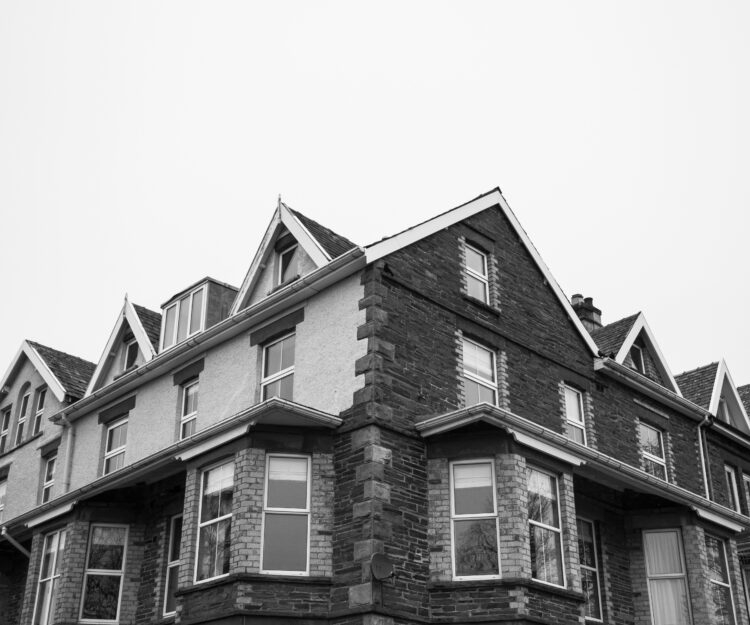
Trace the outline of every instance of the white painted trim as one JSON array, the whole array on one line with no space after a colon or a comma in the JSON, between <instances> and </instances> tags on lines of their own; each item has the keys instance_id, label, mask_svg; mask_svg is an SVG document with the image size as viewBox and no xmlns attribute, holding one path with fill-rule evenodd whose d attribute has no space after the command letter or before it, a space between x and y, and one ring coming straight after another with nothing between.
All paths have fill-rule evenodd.
<instances>
[{"instance_id":1,"label":"white painted trim","mask_svg":"<svg viewBox=\"0 0 750 625\"><path fill-rule=\"evenodd\" d=\"M460 206L380 242L365 247L367 264L395 252L428 236L494 206L499 206L545 278L586 345L593 356L597 356L599 351L594 341L574 311L570 303L513 212L498 189L494 190Z\"/></svg>"},{"instance_id":2,"label":"white painted trim","mask_svg":"<svg viewBox=\"0 0 750 625\"><path fill-rule=\"evenodd\" d=\"M280 214L282 222L318 267L328 263L332 259L322 246L302 223L283 202L280 202Z\"/></svg>"},{"instance_id":3,"label":"white painted trim","mask_svg":"<svg viewBox=\"0 0 750 625\"><path fill-rule=\"evenodd\" d=\"M5 374L0 382L0 389L5 388L9 383L11 377L18 364L21 355L25 355L30 361L55 396L59 402L63 402L66 393L64 388L61 383L53 373L39 353L31 346L28 340L24 340L16 354L12 360Z\"/></svg>"},{"instance_id":4,"label":"white painted trim","mask_svg":"<svg viewBox=\"0 0 750 625\"><path fill-rule=\"evenodd\" d=\"M224 444L244 435L247 431L256 422L252 421L235 427L216 436L202 443L188 449L176 456L175 459L179 461L186 461L201 455Z\"/></svg>"},{"instance_id":5,"label":"white painted trim","mask_svg":"<svg viewBox=\"0 0 750 625\"><path fill-rule=\"evenodd\" d=\"M717 368L716 378L715 378L710 402L708 410L713 415L718 417L718 409L724 383L725 377L732 391L732 398L736 405L734 407L739 413L743 419L746 428L746 433L750 433L750 419L748 416L728 368L724 359L722 358Z\"/></svg>"},{"instance_id":6,"label":"white painted trim","mask_svg":"<svg viewBox=\"0 0 750 625\"><path fill-rule=\"evenodd\" d=\"M643 313L639 312L638 316L632 326L628 334L622 344L614 360L619 364L624 365L625 359L638 336L643 331L648 348L655 360L655 363L662 377L666 379L671 386L671 390L681 397L683 396L673 376L665 358L658 345L654 335L647 322Z\"/></svg>"},{"instance_id":7,"label":"white painted trim","mask_svg":"<svg viewBox=\"0 0 750 625\"><path fill-rule=\"evenodd\" d=\"M538 578L531 577L532 580L552 586L566 588L567 586L567 563L565 555L565 540L563 534L563 519L561 507L560 486L560 478L559 474L548 471L537 466L532 463L526 465L526 469L545 475L555 480L556 504L558 515L558 527L528 518L529 530L532 525L558 534L560 542L560 554L562 578L562 584L558 584ZM527 474L527 493L529 489Z\"/></svg>"},{"instance_id":8,"label":"white painted trim","mask_svg":"<svg viewBox=\"0 0 750 625\"><path fill-rule=\"evenodd\" d=\"M222 521L230 518L230 545L231 543L231 520L234 515L234 508L236 501L235 496L236 485L235 476L236 468L234 455L225 458L211 465L200 470L198 475L199 483L199 504L197 518L197 530L194 557L193 584L198 584L205 583L222 577L226 577L231 571L199 580L197 576L198 574L201 530L210 525L217 525ZM207 521L201 521L204 490L204 475L215 469L225 466L230 464L232 468L232 507L229 514L220 515ZM230 559L230 569L231 567L231 557Z\"/></svg>"},{"instance_id":9,"label":"white painted trim","mask_svg":"<svg viewBox=\"0 0 750 625\"><path fill-rule=\"evenodd\" d=\"M602 585L602 570L598 556L597 531L595 521L586 517L576 516L576 522L581 521L590 525L591 527L595 568L584 564L579 561L579 568L595 572L597 581L598 598L600 617L593 617L585 616L585 622L603 623Z\"/></svg>"},{"instance_id":10,"label":"white painted trim","mask_svg":"<svg viewBox=\"0 0 750 625\"><path fill-rule=\"evenodd\" d=\"M574 466L580 466L585 464L585 460L573 454L560 449L548 443L539 440L531 436L510 428L509 430L514 439L520 444L543 453L548 456L556 458Z\"/></svg>"},{"instance_id":11,"label":"white painted trim","mask_svg":"<svg viewBox=\"0 0 750 625\"><path fill-rule=\"evenodd\" d=\"M744 530L745 526L734 522L711 511L696 506L691 508L699 517L711 522L722 527L724 527L734 532L738 533Z\"/></svg>"},{"instance_id":12,"label":"white painted trim","mask_svg":"<svg viewBox=\"0 0 750 625\"><path fill-rule=\"evenodd\" d=\"M79 613L79 623L115 623L119 622L121 613L123 589L126 581L126 574L128 561L129 525L125 524L101 523L91 523L89 527L89 535L87 547L85 563L88 562L90 553L93 536L93 529L97 527L124 528L125 534L123 548L123 554L122 567L119 573L120 580L116 619L87 619L83 618L83 612L86 588L87 575L94 575L116 577L119 575L112 573L113 569L90 569L85 564L83 574L83 582Z\"/></svg>"},{"instance_id":13,"label":"white painted trim","mask_svg":"<svg viewBox=\"0 0 750 625\"><path fill-rule=\"evenodd\" d=\"M31 528L42 524L52 519L67 513L71 511L76 502L74 501L52 509L47 512L40 515L29 521L26 525L27 528Z\"/></svg>"},{"instance_id":14,"label":"white painted trim","mask_svg":"<svg viewBox=\"0 0 750 625\"><path fill-rule=\"evenodd\" d=\"M143 355L146 362L150 361L156 355L156 351L150 341L141 320L136 311L133 305L126 296L125 300L124 309L125 316L136 339L140 350Z\"/></svg>"}]
</instances>

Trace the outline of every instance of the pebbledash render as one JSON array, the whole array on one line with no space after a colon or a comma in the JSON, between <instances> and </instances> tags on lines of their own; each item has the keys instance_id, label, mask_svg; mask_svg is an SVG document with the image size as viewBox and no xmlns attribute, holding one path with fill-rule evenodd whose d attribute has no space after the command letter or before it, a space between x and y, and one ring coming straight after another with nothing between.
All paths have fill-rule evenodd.
<instances>
[{"instance_id":1,"label":"pebbledash render","mask_svg":"<svg viewBox=\"0 0 750 625\"><path fill-rule=\"evenodd\" d=\"M391 237L362 248L280 202L240 288L206 277L172 296L157 313L125 299L97 364L25 340L0 384L0 623L10 625L88 624L355 625L423 625L433 623L672 625L747 625L750 564L750 386L736 387L724 360L674 376L642 312L604 326L591 298L565 296L498 189Z\"/></svg>"}]
</instances>

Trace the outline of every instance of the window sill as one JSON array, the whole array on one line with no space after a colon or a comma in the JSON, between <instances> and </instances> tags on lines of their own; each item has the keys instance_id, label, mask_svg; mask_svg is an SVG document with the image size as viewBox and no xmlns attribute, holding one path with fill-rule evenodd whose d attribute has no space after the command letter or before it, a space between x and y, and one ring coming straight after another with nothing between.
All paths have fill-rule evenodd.
<instances>
[{"instance_id":1,"label":"window sill","mask_svg":"<svg viewBox=\"0 0 750 625\"><path fill-rule=\"evenodd\" d=\"M454 589L459 590L484 588L502 586L509 587L522 586L537 591L559 596L576 601L583 602L585 599L582 593L531 579L515 577L517 578L511 578L472 580L462 580L433 582L429 582L427 587L429 591L442 591Z\"/></svg>"},{"instance_id":2,"label":"window sill","mask_svg":"<svg viewBox=\"0 0 750 625\"><path fill-rule=\"evenodd\" d=\"M332 578L324 576L297 576L264 574L252 573L236 573L226 575L216 579L203 582L193 583L190 587L179 590L175 593L175 596L189 595L207 589L240 582L249 581L255 583L291 583L305 585L309 585L328 586L332 585Z\"/></svg>"},{"instance_id":3,"label":"window sill","mask_svg":"<svg viewBox=\"0 0 750 625\"><path fill-rule=\"evenodd\" d=\"M23 447L29 443L43 436L43 430L26 439L19 444L10 448L6 451L0 454L0 458L4 457Z\"/></svg>"},{"instance_id":4,"label":"window sill","mask_svg":"<svg viewBox=\"0 0 750 625\"><path fill-rule=\"evenodd\" d=\"M501 308L493 306L482 301L467 294L463 294L464 300L468 302L474 306L482 309L494 315L499 316L502 312Z\"/></svg>"}]
</instances>

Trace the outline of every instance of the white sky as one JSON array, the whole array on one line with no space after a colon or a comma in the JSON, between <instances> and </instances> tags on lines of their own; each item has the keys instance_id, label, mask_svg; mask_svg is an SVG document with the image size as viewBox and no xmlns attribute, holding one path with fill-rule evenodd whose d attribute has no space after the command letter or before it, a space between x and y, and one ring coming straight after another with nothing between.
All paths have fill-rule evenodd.
<instances>
[{"instance_id":1,"label":"white sky","mask_svg":"<svg viewBox=\"0 0 750 625\"><path fill-rule=\"evenodd\" d=\"M566 293L593 296L607 323L643 309L674 374L725 357L737 384L750 383L748 303L748 225L750 146L750 2L334 2L48 1L0 0L0 267L3 285L0 374L26 337L97 362L127 292L133 301L157 310L170 295L207 274L239 286L281 193L285 202L358 243L368 244L499 186Z\"/></svg>"}]
</instances>

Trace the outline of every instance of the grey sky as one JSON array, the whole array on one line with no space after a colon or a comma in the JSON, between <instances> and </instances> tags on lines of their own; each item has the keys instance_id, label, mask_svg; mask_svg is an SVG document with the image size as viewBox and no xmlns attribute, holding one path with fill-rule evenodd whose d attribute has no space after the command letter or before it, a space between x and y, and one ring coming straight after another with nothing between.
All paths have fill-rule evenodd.
<instances>
[{"instance_id":1,"label":"grey sky","mask_svg":"<svg viewBox=\"0 0 750 625\"><path fill-rule=\"evenodd\" d=\"M125 296L156 310L170 295L206 274L239 286L281 193L286 203L360 244L369 243L459 204L498 185L565 291L593 296L607 323L643 309L674 374L725 357L737 384L750 383L747 232L750 189L745 181L750 163L750 4L743 2L321 2L59 1L0 0L0 265L4 287L0 363L4 371L24 337L97 361Z\"/></svg>"}]
</instances>

